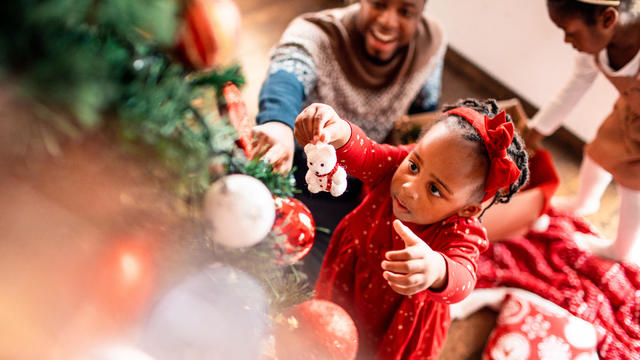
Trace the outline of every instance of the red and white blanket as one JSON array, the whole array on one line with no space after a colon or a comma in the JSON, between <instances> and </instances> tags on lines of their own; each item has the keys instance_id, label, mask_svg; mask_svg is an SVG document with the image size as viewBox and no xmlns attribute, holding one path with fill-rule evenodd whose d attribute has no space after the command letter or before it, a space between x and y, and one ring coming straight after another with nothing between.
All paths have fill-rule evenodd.
<instances>
[{"instance_id":1,"label":"red and white blanket","mask_svg":"<svg viewBox=\"0 0 640 360\"><path fill-rule=\"evenodd\" d=\"M549 217L549 226L544 231L538 232L532 230L523 237L516 237L493 244L481 257L478 263L478 288L515 287L530 291L557 304L574 315L593 324L598 332L598 352L602 359L640 359L640 267L631 264L617 263L599 258L579 249L573 239L574 234L580 233L598 236L597 231L585 220L550 208L546 213Z\"/></svg>"}]
</instances>

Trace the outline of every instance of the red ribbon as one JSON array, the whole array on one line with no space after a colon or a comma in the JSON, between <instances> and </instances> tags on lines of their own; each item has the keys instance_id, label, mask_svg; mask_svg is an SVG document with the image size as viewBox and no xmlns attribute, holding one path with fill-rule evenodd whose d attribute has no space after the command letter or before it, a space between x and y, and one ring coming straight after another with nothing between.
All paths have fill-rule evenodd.
<instances>
[{"instance_id":1,"label":"red ribbon","mask_svg":"<svg viewBox=\"0 0 640 360\"><path fill-rule=\"evenodd\" d=\"M329 192L331 191L332 185L332 176L337 172L339 165L337 161L336 163L331 171L327 173L319 175L315 175L318 177L327 177L327 184L325 188L326 191Z\"/></svg>"},{"instance_id":2,"label":"red ribbon","mask_svg":"<svg viewBox=\"0 0 640 360\"><path fill-rule=\"evenodd\" d=\"M490 164L484 188L485 194L482 201L492 198L500 189L507 187L517 181L520 175L520 171L516 165L507 154L507 149L513 140L514 134L514 128L513 123L507 121L504 110L492 118L480 113L473 109L465 107L460 107L449 110L445 113L460 116L469 122L477 131L483 140L489 156Z\"/></svg>"}]
</instances>

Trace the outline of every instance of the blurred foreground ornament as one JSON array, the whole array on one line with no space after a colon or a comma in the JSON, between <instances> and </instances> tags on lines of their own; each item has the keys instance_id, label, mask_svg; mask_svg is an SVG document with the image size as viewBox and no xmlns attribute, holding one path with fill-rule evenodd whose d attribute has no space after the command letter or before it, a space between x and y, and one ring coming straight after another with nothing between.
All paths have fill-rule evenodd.
<instances>
[{"instance_id":1,"label":"blurred foreground ornament","mask_svg":"<svg viewBox=\"0 0 640 360\"><path fill-rule=\"evenodd\" d=\"M153 250L152 246L154 238L131 234L117 237L112 241L112 245L105 251L105 255L97 263L95 276L90 280L94 287L94 300L107 315L129 321L138 317L148 304L149 297L155 284L155 269L153 265Z\"/></svg>"},{"instance_id":2,"label":"blurred foreground ornament","mask_svg":"<svg viewBox=\"0 0 640 360\"><path fill-rule=\"evenodd\" d=\"M100 346L93 349L86 355L81 357L80 360L155 360L145 353L131 346L122 344L110 344Z\"/></svg>"},{"instance_id":3,"label":"blurred foreground ornament","mask_svg":"<svg viewBox=\"0 0 640 360\"><path fill-rule=\"evenodd\" d=\"M66 278L69 283L58 283L58 288L54 296L47 294L49 298L68 296L59 293L70 292L74 295L69 298L68 309L64 316L59 317L61 322L55 325L55 344L44 349L47 355L27 358L43 358L78 359L114 359L149 360L144 357L111 356L118 349L109 349L105 342L128 330L137 323L148 308L157 282L155 263L158 237L142 231L135 231L115 236L99 237L93 241L89 239L82 239L86 251L82 251L83 259L80 263L72 254L73 249L61 243L58 250L63 249L69 251L69 256L64 260L70 263L76 263L74 267L77 277ZM43 304L49 303L48 311L54 312L64 309L43 298ZM50 280L55 278L54 274L49 274Z\"/></svg>"},{"instance_id":4,"label":"blurred foreground ornament","mask_svg":"<svg viewBox=\"0 0 640 360\"><path fill-rule=\"evenodd\" d=\"M178 48L190 65L197 69L208 69L219 65L228 66L233 59L239 38L239 32L241 24L241 16L236 4L231 0L190 0L184 14L184 23L178 39Z\"/></svg>"},{"instance_id":5,"label":"blurred foreground ornament","mask_svg":"<svg viewBox=\"0 0 640 360\"><path fill-rule=\"evenodd\" d=\"M276 259L276 262L282 264L292 264L300 260L309 253L313 245L315 236L315 224L310 210L300 201L294 198L289 197L285 198L280 197L276 197L274 201L276 209L276 217L273 229L287 238L276 244L276 248L280 253L280 257Z\"/></svg>"},{"instance_id":6,"label":"blurred foreground ornament","mask_svg":"<svg viewBox=\"0 0 640 360\"><path fill-rule=\"evenodd\" d=\"M267 187L259 180L251 176L240 174L234 174L223 177L212 184L205 197L204 215L209 223L210 233L214 242L233 248L241 248L253 246L265 238L271 229L275 218L275 205L271 194Z\"/></svg>"},{"instance_id":7,"label":"blurred foreground ornament","mask_svg":"<svg viewBox=\"0 0 640 360\"><path fill-rule=\"evenodd\" d=\"M141 348L158 360L189 359L193 360L216 359L258 359L264 344L268 305L261 287L252 277L236 269L219 264L215 264L198 273L189 276L163 296L151 312L149 318L141 332Z\"/></svg>"},{"instance_id":8,"label":"blurred foreground ornament","mask_svg":"<svg viewBox=\"0 0 640 360\"><path fill-rule=\"evenodd\" d=\"M312 360L350 360L355 359L358 346L358 338L356 326L346 311L338 305L330 301L314 299L306 301L294 307L284 319L279 319L276 324L275 343L277 358L281 360L307 359Z\"/></svg>"}]
</instances>

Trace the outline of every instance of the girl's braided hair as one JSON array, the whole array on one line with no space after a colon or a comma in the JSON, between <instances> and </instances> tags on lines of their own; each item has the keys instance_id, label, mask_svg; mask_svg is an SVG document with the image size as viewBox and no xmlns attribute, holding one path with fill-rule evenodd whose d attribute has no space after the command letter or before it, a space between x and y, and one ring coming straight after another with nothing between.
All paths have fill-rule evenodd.
<instances>
[{"instance_id":1,"label":"girl's braided hair","mask_svg":"<svg viewBox=\"0 0 640 360\"><path fill-rule=\"evenodd\" d=\"M524 143L520 136L515 131L513 139L507 150L508 155L520 171L520 175L516 182L510 185L508 191L501 191L496 194L490 206L496 203L505 203L509 202L512 196L520 190L527 182L529 177L528 156ZM452 106L445 105L443 111L447 111L459 107L467 107L487 116L492 117L496 116L499 111L497 103L494 99L490 99L480 102L474 99L465 99ZM458 120L454 123L462 133L462 136L467 140L479 143L481 151L489 162L489 159L485 144L481 137L472 125L465 119L457 115L450 115L443 118L454 117ZM506 117L508 122L512 122L511 118L507 113Z\"/></svg>"},{"instance_id":2,"label":"girl's braided hair","mask_svg":"<svg viewBox=\"0 0 640 360\"><path fill-rule=\"evenodd\" d=\"M620 0L620 5L602 5L586 3L576 0L547 0L548 6L553 8L556 11L562 14L572 16L578 15L583 19L587 25L594 25L599 15L608 7L614 7L621 13L637 16L638 10L640 7L640 0Z\"/></svg>"}]
</instances>

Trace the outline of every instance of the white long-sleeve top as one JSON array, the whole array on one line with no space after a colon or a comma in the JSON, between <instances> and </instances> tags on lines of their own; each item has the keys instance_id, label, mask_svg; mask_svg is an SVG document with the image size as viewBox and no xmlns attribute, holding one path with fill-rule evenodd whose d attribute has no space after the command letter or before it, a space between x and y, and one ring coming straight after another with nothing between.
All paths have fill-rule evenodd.
<instances>
[{"instance_id":1,"label":"white long-sleeve top","mask_svg":"<svg viewBox=\"0 0 640 360\"><path fill-rule=\"evenodd\" d=\"M534 129L544 135L549 135L556 131L563 123L564 120L586 92L592 85L600 71L592 55L584 53L577 53L575 57L572 73L567 81L556 96L539 111L531 120L527 126ZM613 70L610 65L606 48L598 54L598 59L602 69L607 75L621 77L631 77L636 75L640 69L640 51L624 66L618 70Z\"/></svg>"}]
</instances>

